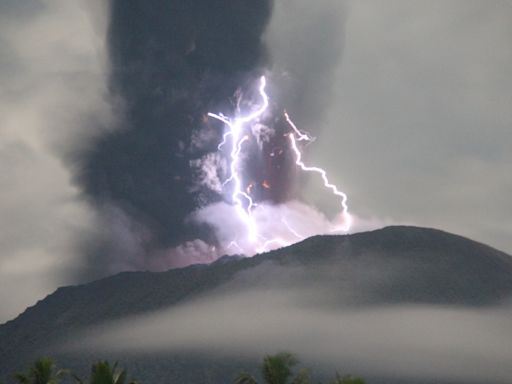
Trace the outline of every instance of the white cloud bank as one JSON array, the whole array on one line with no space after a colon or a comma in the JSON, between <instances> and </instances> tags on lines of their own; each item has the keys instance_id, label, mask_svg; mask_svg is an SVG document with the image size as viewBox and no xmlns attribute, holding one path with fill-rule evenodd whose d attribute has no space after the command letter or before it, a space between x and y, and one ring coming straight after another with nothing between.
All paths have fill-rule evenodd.
<instances>
[{"instance_id":1,"label":"white cloud bank","mask_svg":"<svg viewBox=\"0 0 512 384\"><path fill-rule=\"evenodd\" d=\"M244 356L258 359L265 354L287 349L298 354L306 364L314 363L316 367L322 367L329 372L338 369L363 375L379 375L383 376L503 383L512 381L512 368L508 363L512 357L510 348L512 329L510 308L492 309L470 309L429 306L397 306L330 309L321 306L325 292L301 287L293 290L279 290L271 288L211 295L170 310L119 321L85 334L66 348L73 350L90 349L103 352L194 352L236 357Z\"/></svg>"}]
</instances>

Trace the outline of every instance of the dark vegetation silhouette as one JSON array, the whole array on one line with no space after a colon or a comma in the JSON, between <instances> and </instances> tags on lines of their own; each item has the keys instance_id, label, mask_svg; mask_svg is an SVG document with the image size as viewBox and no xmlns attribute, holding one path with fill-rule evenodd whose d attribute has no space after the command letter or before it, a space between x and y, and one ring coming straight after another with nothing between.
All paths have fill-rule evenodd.
<instances>
[{"instance_id":1,"label":"dark vegetation silhouette","mask_svg":"<svg viewBox=\"0 0 512 384\"><path fill-rule=\"evenodd\" d=\"M67 373L68 372L62 369L57 369L52 359L47 357L44 357L39 359L30 367L26 373L20 372L16 373L14 376L17 382L21 384L57 384L63 377Z\"/></svg>"},{"instance_id":2,"label":"dark vegetation silhouette","mask_svg":"<svg viewBox=\"0 0 512 384\"><path fill-rule=\"evenodd\" d=\"M91 374L88 383L91 384L125 384L127 377L127 371L124 369L118 368L118 363L116 362L112 367L108 361L100 361L92 365L91 370ZM77 375L72 374L73 377L78 384L85 384ZM136 384L136 381L130 381L129 384Z\"/></svg>"},{"instance_id":3,"label":"dark vegetation silhouette","mask_svg":"<svg viewBox=\"0 0 512 384\"><path fill-rule=\"evenodd\" d=\"M298 365L299 361L294 354L287 352L283 352L273 355L268 355L264 357L261 367L261 374L264 384L308 384L312 383L309 370L302 369L295 373L293 368ZM331 384L365 384L365 381L361 378L349 376L341 377L338 373ZM243 372L235 379L234 384L259 384L256 378L247 372Z\"/></svg>"},{"instance_id":4,"label":"dark vegetation silhouette","mask_svg":"<svg viewBox=\"0 0 512 384\"><path fill-rule=\"evenodd\" d=\"M54 362L51 358L45 357L35 361L32 367L30 367L26 373L17 373L13 376L19 384L58 384L67 377L71 377L78 384L85 384L84 381L71 371L66 369L57 369ZM100 361L91 365L91 373L89 379L86 383L93 384L125 384L127 377L127 371L118 367L117 362L112 365L107 361ZM130 381L129 384L138 384L134 381Z\"/></svg>"},{"instance_id":5,"label":"dark vegetation silhouette","mask_svg":"<svg viewBox=\"0 0 512 384\"><path fill-rule=\"evenodd\" d=\"M350 376L350 375L341 377L337 372L335 380L330 384L365 384L365 380L359 377Z\"/></svg>"},{"instance_id":6,"label":"dark vegetation silhouette","mask_svg":"<svg viewBox=\"0 0 512 384\"><path fill-rule=\"evenodd\" d=\"M36 360L26 373L17 373L13 376L19 384L58 384L66 378L72 378L78 384L123 384L127 383L127 371L119 367L117 362L112 365L107 361L100 361L91 365L91 372L88 381L84 381L70 370L64 369L58 369L51 358L45 357ZM287 352L281 352L273 355L266 355L263 359L261 366L261 374L264 384L308 384L312 383L309 370L301 368L298 372L294 372L294 368L298 365L299 361L294 354ZM328 384L365 384L365 381L361 378L349 376L341 377L338 373L333 381ZM246 372L242 372L234 381L234 384L258 384L257 378ZM127 384L139 384L132 380Z\"/></svg>"}]
</instances>

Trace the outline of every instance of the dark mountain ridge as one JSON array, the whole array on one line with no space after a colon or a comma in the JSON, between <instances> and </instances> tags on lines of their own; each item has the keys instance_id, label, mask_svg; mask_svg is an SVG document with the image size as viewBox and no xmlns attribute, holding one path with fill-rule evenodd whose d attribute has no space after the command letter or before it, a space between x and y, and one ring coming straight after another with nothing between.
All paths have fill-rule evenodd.
<instances>
[{"instance_id":1,"label":"dark mountain ridge","mask_svg":"<svg viewBox=\"0 0 512 384\"><path fill-rule=\"evenodd\" d=\"M347 286L356 287L357 296L349 301L336 301L332 306L347 306L375 304L382 305L406 303L477 307L498 305L512 297L512 257L483 244L438 230L403 226L394 226L370 232L339 236L316 236L291 246L249 258L225 257L209 265L197 265L158 273L146 272L126 272L86 284L61 288L25 311L15 319L0 326L0 379L24 366L41 354L54 354L48 347L77 333L103 323L174 306L216 289L234 279L241 279L244 289L267 283L282 287L297 277L285 278L280 282L261 270L268 265L280 271L302 268L301 279L317 286L322 279L330 284L329 289L343 291ZM206 382L200 367L194 375L188 376L171 364L164 372L179 382ZM236 365L224 372L211 373L212 361L198 365L208 371L209 383L226 382ZM144 368L139 369L139 379L144 383ZM328 266L330 274L326 275L322 266ZM70 364L80 365L70 357Z\"/></svg>"}]
</instances>

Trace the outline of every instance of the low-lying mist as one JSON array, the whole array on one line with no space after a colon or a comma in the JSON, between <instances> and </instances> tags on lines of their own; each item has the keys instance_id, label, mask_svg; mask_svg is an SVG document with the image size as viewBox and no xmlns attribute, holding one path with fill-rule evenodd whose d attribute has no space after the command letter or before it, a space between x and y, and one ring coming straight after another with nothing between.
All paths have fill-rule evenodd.
<instances>
[{"instance_id":1,"label":"low-lying mist","mask_svg":"<svg viewBox=\"0 0 512 384\"><path fill-rule=\"evenodd\" d=\"M309 364L332 373L337 369L369 376L475 381L506 382L512 380L511 358L512 310L510 306L488 307L473 307L409 304L372 304L364 290L344 281L344 277L326 266L308 269L289 267L285 269L269 263L260 268L258 273L242 274L219 289L171 309L123 319L94 329L79 336L63 348L67 351L80 352L85 350L97 353L194 353L235 358L241 357L258 359L265 354L285 350L297 353L305 365ZM397 271L393 267L384 272L377 267L367 269L372 281L387 278ZM240 283L243 279L249 287L243 289ZM357 302L367 302L363 305L353 305Z\"/></svg>"}]
</instances>

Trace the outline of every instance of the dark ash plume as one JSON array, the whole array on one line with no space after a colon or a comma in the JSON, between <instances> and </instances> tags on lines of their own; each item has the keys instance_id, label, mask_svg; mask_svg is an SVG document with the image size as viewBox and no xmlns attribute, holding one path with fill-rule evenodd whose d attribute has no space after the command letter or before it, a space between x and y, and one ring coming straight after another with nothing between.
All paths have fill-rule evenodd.
<instances>
[{"instance_id":1,"label":"dark ash plume","mask_svg":"<svg viewBox=\"0 0 512 384\"><path fill-rule=\"evenodd\" d=\"M99 139L87 156L85 170L81 177L86 191L99 206L112 203L136 223L141 224L151 235L143 234L145 245L154 250L177 245L188 240L200 238L211 244L216 243L209 229L186 224L186 218L198 207L220 200L221 196L205 188L196 188L190 162L216 151L222 132L218 123L207 119L207 112L212 110L227 113L234 110L233 99L238 90L248 90L263 72L268 60L262 37L271 14L273 0L152 0L112 0L108 40L111 69L110 74L110 87L112 95L122 101L122 117L118 129ZM269 195L269 199L281 197Z\"/></svg>"}]
</instances>

